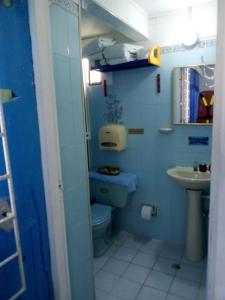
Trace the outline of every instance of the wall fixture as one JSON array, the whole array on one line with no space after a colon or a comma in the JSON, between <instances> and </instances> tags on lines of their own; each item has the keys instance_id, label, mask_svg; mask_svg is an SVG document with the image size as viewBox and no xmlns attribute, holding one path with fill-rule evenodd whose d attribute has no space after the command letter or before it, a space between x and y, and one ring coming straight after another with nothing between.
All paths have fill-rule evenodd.
<instances>
[{"instance_id":1,"label":"wall fixture","mask_svg":"<svg viewBox=\"0 0 225 300\"><path fill-rule=\"evenodd\" d=\"M160 129L159 127L159 132L163 134L168 134L173 132L173 128L171 127L161 127Z\"/></svg>"},{"instance_id":2,"label":"wall fixture","mask_svg":"<svg viewBox=\"0 0 225 300\"><path fill-rule=\"evenodd\" d=\"M194 48L199 42L199 34L196 32L195 27L193 22L192 11L192 7L189 7L188 9L188 13L186 22L183 34L182 43L184 47L189 48Z\"/></svg>"},{"instance_id":3,"label":"wall fixture","mask_svg":"<svg viewBox=\"0 0 225 300\"><path fill-rule=\"evenodd\" d=\"M157 74L156 77L156 88L158 95L161 91L161 83L160 74Z\"/></svg>"}]
</instances>

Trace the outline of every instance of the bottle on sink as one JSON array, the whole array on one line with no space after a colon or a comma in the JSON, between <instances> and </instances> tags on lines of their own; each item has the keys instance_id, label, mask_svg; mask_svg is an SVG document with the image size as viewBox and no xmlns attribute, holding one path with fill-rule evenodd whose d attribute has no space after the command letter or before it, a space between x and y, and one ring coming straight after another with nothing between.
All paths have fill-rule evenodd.
<instances>
[{"instance_id":1,"label":"bottle on sink","mask_svg":"<svg viewBox=\"0 0 225 300\"><path fill-rule=\"evenodd\" d=\"M208 171L208 167L206 163L202 163L204 164L199 164L199 171L202 172L207 172Z\"/></svg>"}]
</instances>

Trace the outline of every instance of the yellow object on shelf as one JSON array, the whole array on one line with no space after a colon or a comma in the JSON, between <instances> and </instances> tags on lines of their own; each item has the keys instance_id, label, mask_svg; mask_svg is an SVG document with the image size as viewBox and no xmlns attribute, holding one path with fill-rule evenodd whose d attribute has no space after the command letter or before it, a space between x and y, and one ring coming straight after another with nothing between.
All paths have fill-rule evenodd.
<instances>
[{"instance_id":1,"label":"yellow object on shelf","mask_svg":"<svg viewBox=\"0 0 225 300\"><path fill-rule=\"evenodd\" d=\"M154 64L152 65L160 66L160 47L158 45L151 47L149 50L148 59L149 63Z\"/></svg>"}]
</instances>

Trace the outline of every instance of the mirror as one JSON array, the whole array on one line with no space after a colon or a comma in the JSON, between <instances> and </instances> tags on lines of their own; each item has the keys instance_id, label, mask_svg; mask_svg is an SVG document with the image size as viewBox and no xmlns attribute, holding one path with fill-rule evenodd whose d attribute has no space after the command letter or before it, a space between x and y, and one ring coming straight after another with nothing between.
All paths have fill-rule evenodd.
<instances>
[{"instance_id":1,"label":"mirror","mask_svg":"<svg viewBox=\"0 0 225 300\"><path fill-rule=\"evenodd\" d=\"M193 66L177 67L173 69L172 77L173 85L172 87L173 91L173 124L193 124L208 125L213 123L214 90L214 81L215 65L211 64L212 65L201 65Z\"/></svg>"}]
</instances>

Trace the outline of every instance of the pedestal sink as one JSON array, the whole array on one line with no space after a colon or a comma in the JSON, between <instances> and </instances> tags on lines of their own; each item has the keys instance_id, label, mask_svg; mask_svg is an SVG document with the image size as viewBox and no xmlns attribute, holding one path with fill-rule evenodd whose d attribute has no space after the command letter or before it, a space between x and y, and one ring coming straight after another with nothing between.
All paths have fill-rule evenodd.
<instances>
[{"instance_id":1,"label":"pedestal sink","mask_svg":"<svg viewBox=\"0 0 225 300\"><path fill-rule=\"evenodd\" d=\"M186 239L186 254L187 258L193 261L200 261L204 256L204 240L202 219L201 200L201 194L203 190L207 189L210 185L210 172L204 172L194 171L192 167L176 167L167 170L167 174L175 181L182 186L187 190L188 200L187 224Z\"/></svg>"}]
</instances>

